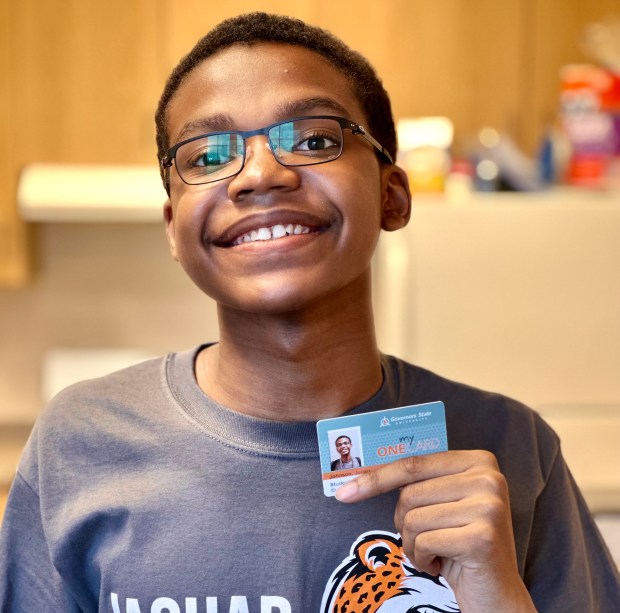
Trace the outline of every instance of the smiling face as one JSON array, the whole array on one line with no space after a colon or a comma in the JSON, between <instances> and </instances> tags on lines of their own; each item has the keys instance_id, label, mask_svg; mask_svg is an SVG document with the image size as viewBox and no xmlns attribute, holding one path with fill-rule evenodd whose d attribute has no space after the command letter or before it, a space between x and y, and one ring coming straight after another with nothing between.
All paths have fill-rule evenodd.
<instances>
[{"instance_id":1,"label":"smiling face","mask_svg":"<svg viewBox=\"0 0 620 613\"><path fill-rule=\"evenodd\" d=\"M365 140L346 131L344 150L339 160L314 166L285 167L276 161L263 134L246 140L246 163L236 176L204 185L186 185L172 167L170 201L166 208L167 230L171 251L195 283L222 306L257 313L284 313L298 309L344 289L360 286L366 294L370 260L381 228L395 229L405 224L408 212L408 193L397 167L382 167L372 147ZM233 46L216 53L191 72L175 94L168 111L168 133L173 144L207 132L227 130L255 130L282 120L305 115L340 115L363 125L367 122L344 76L321 56L304 48L272 43L261 43L250 46Z\"/></svg>"},{"instance_id":2,"label":"smiling face","mask_svg":"<svg viewBox=\"0 0 620 613\"><path fill-rule=\"evenodd\" d=\"M335 445L336 449L341 456L342 457L346 457L350 454L351 448L351 440L346 436L342 436L335 440Z\"/></svg>"}]
</instances>

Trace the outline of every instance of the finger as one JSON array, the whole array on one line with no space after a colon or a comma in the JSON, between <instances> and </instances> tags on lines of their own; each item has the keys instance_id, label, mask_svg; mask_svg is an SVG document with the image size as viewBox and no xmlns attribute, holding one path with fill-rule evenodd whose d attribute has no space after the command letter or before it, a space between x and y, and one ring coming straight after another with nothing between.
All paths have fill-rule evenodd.
<instances>
[{"instance_id":1,"label":"finger","mask_svg":"<svg viewBox=\"0 0 620 613\"><path fill-rule=\"evenodd\" d=\"M485 525L490 526L490 531L502 539L511 533L510 513L508 504L492 496L467 497L461 501L416 508L409 511L395 525L402 537L405 551L413 550L420 534L455 528L465 528L472 525L480 526Z\"/></svg>"},{"instance_id":2,"label":"finger","mask_svg":"<svg viewBox=\"0 0 620 613\"><path fill-rule=\"evenodd\" d=\"M435 575L444 573L442 566L448 561L458 562L464 557L462 553L467 548L467 544L473 537L474 530L468 527L447 528L430 532L424 532L418 535L411 551L404 550L409 559L418 570Z\"/></svg>"},{"instance_id":3,"label":"finger","mask_svg":"<svg viewBox=\"0 0 620 613\"><path fill-rule=\"evenodd\" d=\"M483 511L485 504L493 505L496 501L508 509L509 502L508 487L504 476L496 470L490 470L486 468L473 468L462 473L429 479L408 485L401 489L395 512L395 523L397 527L402 525L405 515L416 509L428 508L429 512L437 506L445 503L475 499Z\"/></svg>"},{"instance_id":4,"label":"finger","mask_svg":"<svg viewBox=\"0 0 620 613\"><path fill-rule=\"evenodd\" d=\"M405 542L413 543L420 533L447 528L461 527L478 520L480 515L479 504L478 500L466 500L416 508L408 511L395 521L395 526Z\"/></svg>"},{"instance_id":5,"label":"finger","mask_svg":"<svg viewBox=\"0 0 620 613\"><path fill-rule=\"evenodd\" d=\"M418 569L425 570L430 567L435 559L450 560L465 566L472 570L476 568L487 568L491 560L500 565L504 565L505 561L514 559L514 543L510 534L506 534L499 526L482 520L459 526L449 527L421 532L416 535L414 541L404 548L407 555Z\"/></svg>"},{"instance_id":6,"label":"finger","mask_svg":"<svg viewBox=\"0 0 620 613\"><path fill-rule=\"evenodd\" d=\"M366 473L340 487L336 493L336 498L342 502L357 502L414 483L450 474L460 473L479 465L483 465L497 468L497 463L494 456L490 453L485 451L449 451L421 456L410 456L396 461L392 463L378 466L375 470Z\"/></svg>"},{"instance_id":7,"label":"finger","mask_svg":"<svg viewBox=\"0 0 620 613\"><path fill-rule=\"evenodd\" d=\"M449 557L457 561L478 564L496 558L496 553L513 551L512 527L508 501L493 495L481 494L476 496L470 496L460 501L415 508L406 513L401 522L396 522L397 530L401 533L404 550L417 567L419 563L427 573L432 566L436 557ZM443 541L446 531L450 531L452 541Z\"/></svg>"}]
</instances>

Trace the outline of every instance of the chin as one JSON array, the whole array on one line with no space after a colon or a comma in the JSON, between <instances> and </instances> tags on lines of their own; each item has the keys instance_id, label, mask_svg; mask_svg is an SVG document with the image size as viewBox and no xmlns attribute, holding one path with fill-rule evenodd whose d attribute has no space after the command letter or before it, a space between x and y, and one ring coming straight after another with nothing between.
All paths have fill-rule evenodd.
<instances>
[{"instance_id":1,"label":"chin","mask_svg":"<svg viewBox=\"0 0 620 613\"><path fill-rule=\"evenodd\" d=\"M252 299L248 297L242 301L228 305L237 310L250 314L270 316L275 316L280 315L285 316L289 314L299 313L317 306L321 302L320 298L310 299L296 294L283 292L276 295L272 293L268 295L262 295Z\"/></svg>"},{"instance_id":2,"label":"chin","mask_svg":"<svg viewBox=\"0 0 620 613\"><path fill-rule=\"evenodd\" d=\"M327 270L316 271L309 268L295 270L273 271L265 275L251 275L229 279L228 283L219 282L210 286L195 279L196 284L208 295L216 301L220 307L250 314L274 316L322 310L326 315L341 311L370 301L370 269L352 271L345 275L343 270L337 271L332 267Z\"/></svg>"},{"instance_id":3,"label":"chin","mask_svg":"<svg viewBox=\"0 0 620 613\"><path fill-rule=\"evenodd\" d=\"M239 282L237 287L228 286L220 288L221 292L203 290L223 307L258 315L283 315L316 308L326 301L331 303L331 298L340 294L338 288L326 288L321 291L315 291L319 284L313 283L308 275L296 275L296 280L280 279L275 283L247 283ZM301 283L299 277L303 277Z\"/></svg>"}]
</instances>

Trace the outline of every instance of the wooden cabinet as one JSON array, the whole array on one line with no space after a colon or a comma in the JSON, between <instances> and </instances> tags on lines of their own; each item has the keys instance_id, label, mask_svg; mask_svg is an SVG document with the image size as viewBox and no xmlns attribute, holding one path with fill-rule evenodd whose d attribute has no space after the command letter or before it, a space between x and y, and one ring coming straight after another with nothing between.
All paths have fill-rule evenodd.
<instances>
[{"instance_id":1,"label":"wooden cabinet","mask_svg":"<svg viewBox=\"0 0 620 613\"><path fill-rule=\"evenodd\" d=\"M455 122L457 151L479 129L487 124L509 133L525 151L533 154L545 126L554 116L557 104L558 68L565 63L584 61L579 38L586 22L620 13L617 0L391 0L382 3L371 0L237 0L226 3L206 3L201 0L110 0L101 3L94 0L0 0L0 107L2 139L0 150L3 178L0 187L0 285L24 283L28 275L28 232L16 213L15 193L19 171L26 164L36 162L90 163L155 163L153 112L168 72L202 34L224 18L246 11L263 10L291 14L330 30L371 59L391 94L396 117L446 114Z\"/></svg>"},{"instance_id":2,"label":"wooden cabinet","mask_svg":"<svg viewBox=\"0 0 620 613\"><path fill-rule=\"evenodd\" d=\"M0 286L22 285L32 273L29 255L30 250L27 227L18 217L15 194L20 170L27 164L35 162L96 163L134 163L155 162L153 115L161 84L166 75L159 44L162 37L160 3L143 0L128 2L121 0L70 2L63 0L0 0L0 58L2 142L0 152L3 175L0 190Z\"/></svg>"},{"instance_id":3,"label":"wooden cabinet","mask_svg":"<svg viewBox=\"0 0 620 613\"><path fill-rule=\"evenodd\" d=\"M8 0L3 0L0 4L0 168L2 172L2 179L0 183L0 286L11 287L23 284L27 278L29 269L28 244L26 226L18 218L15 202L16 174L12 157L13 151L12 126L14 125L12 88L14 84L13 67L11 60L11 48L9 39L10 27L9 4Z\"/></svg>"}]
</instances>

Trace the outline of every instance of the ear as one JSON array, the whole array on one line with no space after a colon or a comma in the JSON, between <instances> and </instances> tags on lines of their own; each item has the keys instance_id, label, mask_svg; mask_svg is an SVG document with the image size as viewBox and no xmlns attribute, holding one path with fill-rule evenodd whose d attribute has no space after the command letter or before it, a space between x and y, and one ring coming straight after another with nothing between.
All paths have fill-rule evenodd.
<instances>
[{"instance_id":1,"label":"ear","mask_svg":"<svg viewBox=\"0 0 620 613\"><path fill-rule=\"evenodd\" d=\"M408 223L411 212L411 194L408 179L404 170L397 166L392 164L382 169L382 229L389 231L394 231L403 227Z\"/></svg>"},{"instance_id":2,"label":"ear","mask_svg":"<svg viewBox=\"0 0 620 613\"><path fill-rule=\"evenodd\" d=\"M166 226L166 234L169 246L170 252L174 260L178 261L178 257L176 247L174 216L173 208L169 198L164 204L163 211L163 215Z\"/></svg>"},{"instance_id":3,"label":"ear","mask_svg":"<svg viewBox=\"0 0 620 613\"><path fill-rule=\"evenodd\" d=\"M392 535L387 535L371 534L368 538L361 542L356 548L356 553L359 560L365 567L374 572L381 568L398 556L403 558L403 552Z\"/></svg>"}]
</instances>

